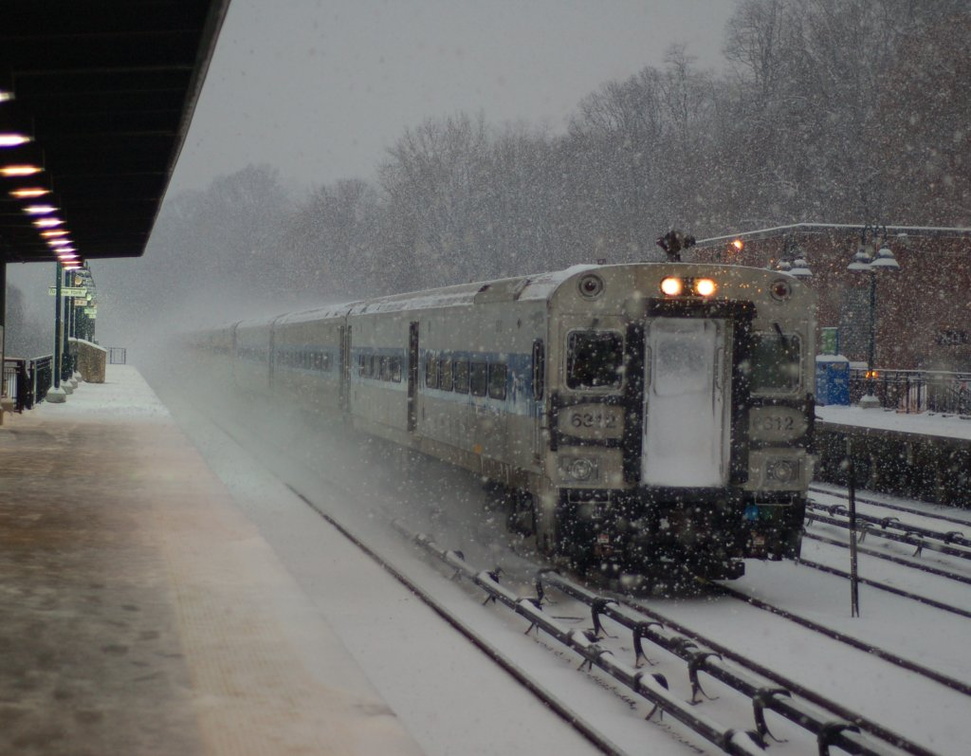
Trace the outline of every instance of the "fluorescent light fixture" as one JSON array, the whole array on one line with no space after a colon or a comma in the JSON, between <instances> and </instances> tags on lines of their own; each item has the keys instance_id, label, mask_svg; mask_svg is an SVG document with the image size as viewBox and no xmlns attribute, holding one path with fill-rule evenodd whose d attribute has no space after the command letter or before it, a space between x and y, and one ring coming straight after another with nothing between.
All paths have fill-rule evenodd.
<instances>
[{"instance_id":1,"label":"fluorescent light fixture","mask_svg":"<svg viewBox=\"0 0 971 756\"><path fill-rule=\"evenodd\" d=\"M63 220L56 218L40 218L33 221L34 225L39 228L52 228L64 224Z\"/></svg>"},{"instance_id":2,"label":"fluorescent light fixture","mask_svg":"<svg viewBox=\"0 0 971 756\"><path fill-rule=\"evenodd\" d=\"M24 144L31 142L32 138L24 134L9 132L0 132L0 148L5 148L18 147Z\"/></svg>"},{"instance_id":3,"label":"fluorescent light fixture","mask_svg":"<svg viewBox=\"0 0 971 756\"><path fill-rule=\"evenodd\" d=\"M70 233L65 229L51 229L40 232L40 235L46 239L61 237L68 235Z\"/></svg>"},{"instance_id":4,"label":"fluorescent light fixture","mask_svg":"<svg viewBox=\"0 0 971 756\"><path fill-rule=\"evenodd\" d=\"M12 92L4 90L0 90L0 102L8 101L14 99L14 96Z\"/></svg>"},{"instance_id":5,"label":"fluorescent light fixture","mask_svg":"<svg viewBox=\"0 0 971 756\"><path fill-rule=\"evenodd\" d=\"M51 205L35 204L37 205L28 205L23 208L24 212L30 215L45 215L53 213L58 209Z\"/></svg>"},{"instance_id":6,"label":"fluorescent light fixture","mask_svg":"<svg viewBox=\"0 0 971 756\"><path fill-rule=\"evenodd\" d=\"M11 165L0 166L0 176L11 177L17 177L34 175L41 172L43 169L37 166L28 164L15 164Z\"/></svg>"},{"instance_id":7,"label":"fluorescent light fixture","mask_svg":"<svg viewBox=\"0 0 971 756\"><path fill-rule=\"evenodd\" d=\"M46 239L48 246L54 248L64 248L72 245L72 243L69 239L65 238L56 238L52 239Z\"/></svg>"},{"instance_id":8,"label":"fluorescent light fixture","mask_svg":"<svg viewBox=\"0 0 971 756\"><path fill-rule=\"evenodd\" d=\"M31 188L24 188L11 190L9 193L11 197L18 199L32 199L40 197L50 193L50 190L42 187L33 187Z\"/></svg>"}]
</instances>

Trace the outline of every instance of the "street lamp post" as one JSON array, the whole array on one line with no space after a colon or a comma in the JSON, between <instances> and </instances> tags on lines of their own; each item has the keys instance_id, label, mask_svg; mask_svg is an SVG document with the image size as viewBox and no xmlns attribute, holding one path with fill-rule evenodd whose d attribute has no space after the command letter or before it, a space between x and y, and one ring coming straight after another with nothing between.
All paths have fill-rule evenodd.
<instances>
[{"instance_id":1,"label":"street lamp post","mask_svg":"<svg viewBox=\"0 0 971 756\"><path fill-rule=\"evenodd\" d=\"M886 228L878 229L868 225L861 230L861 241L852 261L848 266L848 270L868 274L868 319L869 323L866 380L866 391L859 404L860 408L879 408L880 403L875 394L876 301L876 276L879 271L898 271L901 267L886 242Z\"/></svg>"}]
</instances>

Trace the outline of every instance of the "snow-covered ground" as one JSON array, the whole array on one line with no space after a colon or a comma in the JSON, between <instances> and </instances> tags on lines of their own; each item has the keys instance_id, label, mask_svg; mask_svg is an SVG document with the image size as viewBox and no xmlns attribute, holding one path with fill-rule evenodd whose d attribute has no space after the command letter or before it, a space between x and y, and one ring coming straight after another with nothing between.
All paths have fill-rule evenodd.
<instances>
[{"instance_id":1,"label":"snow-covered ground","mask_svg":"<svg viewBox=\"0 0 971 756\"><path fill-rule=\"evenodd\" d=\"M191 402L162 383L159 389L165 404L230 489L243 513L252 521L376 687L429 754L592 753L597 751L349 544L281 482L280 478L364 537L421 585L431 585L439 600L484 631L503 653L592 719L624 752L674 754L718 751L667 718L643 722L645 707L632 705L622 692L577 669L577 659L524 632L524 622L471 598L467 588L449 581L386 526L388 516L398 516L414 530L428 532L443 547L463 550L471 563L486 569L502 564L514 576L528 564L499 525L503 517L486 512L486 497L469 475L436 465L424 468L424 477L404 483L386 448L318 430L294 417L283 422L248 399L214 423L198 409L216 410L215 401ZM967 697L810 634L791 624L728 599L703 595L651 601L654 608L857 710L941 754L965 753L962 726L968 710ZM861 587L861 617L851 618L847 583L789 563L755 563L735 586L815 621L902 655L961 680L971 682L966 620ZM906 582L908 590L926 590L959 605L971 606L971 589L957 584L944 586L935 577L907 575L862 556L863 576ZM698 708L701 713L717 710L727 726L752 729L751 705L726 703L731 694L707 683L722 699ZM775 753L815 753L814 742L785 723L774 722L772 731L793 741L771 746ZM690 696L684 665L659 655L673 688L686 699ZM846 558L834 547L806 541L805 557L836 566ZM547 610L580 627L590 627L589 617L564 601ZM612 642L633 661L631 639L620 637ZM76 403L98 387L84 385L72 401ZM151 401L142 411L160 412Z\"/></svg>"}]
</instances>

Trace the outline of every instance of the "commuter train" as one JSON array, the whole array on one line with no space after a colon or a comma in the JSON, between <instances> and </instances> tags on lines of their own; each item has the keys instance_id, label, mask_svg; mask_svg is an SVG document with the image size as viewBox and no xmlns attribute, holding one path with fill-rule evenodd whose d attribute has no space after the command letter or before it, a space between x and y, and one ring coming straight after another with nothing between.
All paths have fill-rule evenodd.
<instances>
[{"instance_id":1,"label":"commuter train","mask_svg":"<svg viewBox=\"0 0 971 756\"><path fill-rule=\"evenodd\" d=\"M651 577L679 572L727 580L744 574L744 558L780 559L799 556L807 488L813 466L815 297L811 289L788 273L747 267L670 262L572 267L563 271L401 294L236 324L194 335L194 345L231 364L234 382L242 388L270 393L320 413L336 413L361 431L476 472L502 492L511 528L534 537L541 552L581 570Z\"/></svg>"}]
</instances>

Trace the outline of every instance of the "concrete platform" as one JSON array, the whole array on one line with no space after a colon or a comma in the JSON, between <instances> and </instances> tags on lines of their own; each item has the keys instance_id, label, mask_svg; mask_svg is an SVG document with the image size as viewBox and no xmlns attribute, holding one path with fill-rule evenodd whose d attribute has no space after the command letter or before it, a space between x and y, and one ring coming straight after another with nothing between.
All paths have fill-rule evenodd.
<instances>
[{"instance_id":1,"label":"concrete platform","mask_svg":"<svg viewBox=\"0 0 971 756\"><path fill-rule=\"evenodd\" d=\"M6 415L0 441L0 754L418 754L417 744L368 681L328 624L306 604L296 583L133 368L113 366L105 384L84 384L62 405L43 405L25 415Z\"/></svg>"}]
</instances>

